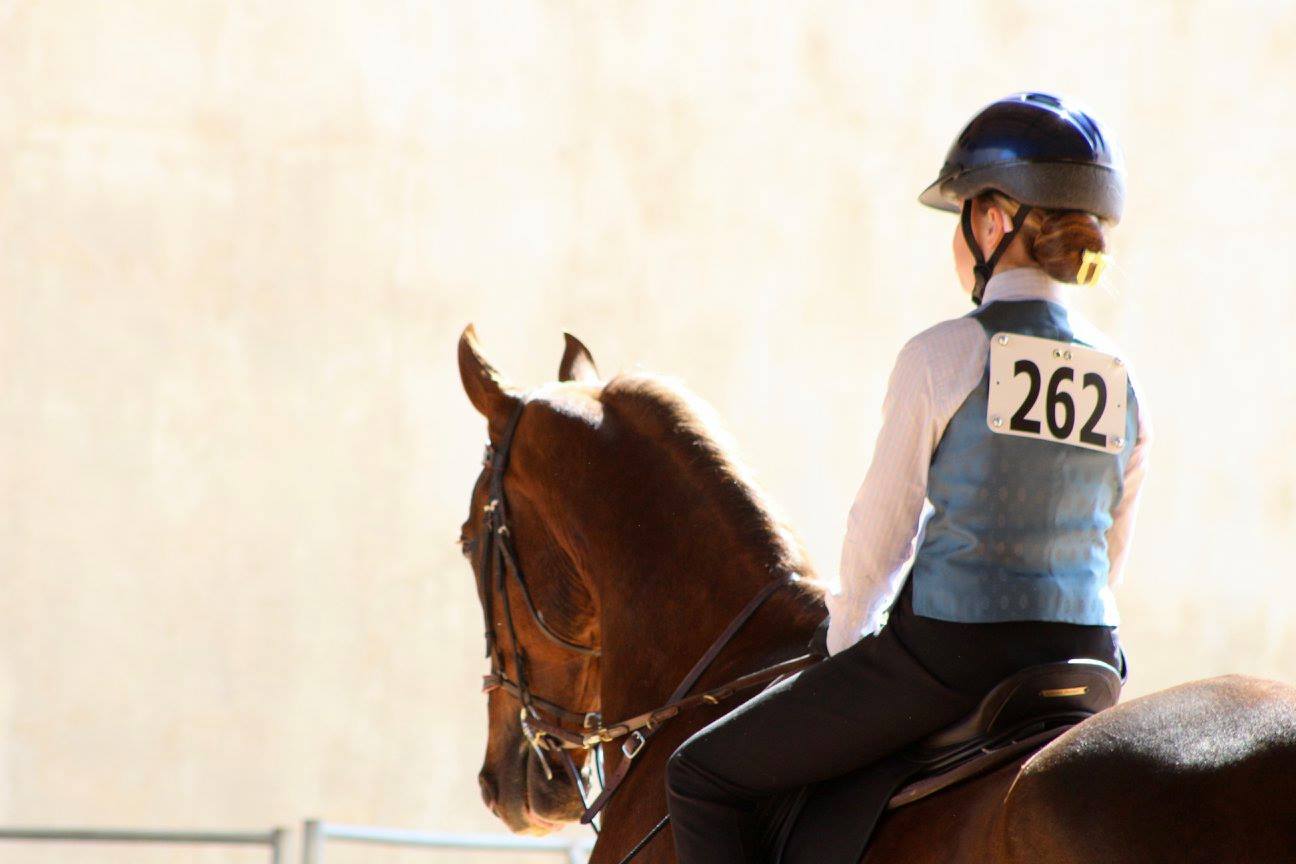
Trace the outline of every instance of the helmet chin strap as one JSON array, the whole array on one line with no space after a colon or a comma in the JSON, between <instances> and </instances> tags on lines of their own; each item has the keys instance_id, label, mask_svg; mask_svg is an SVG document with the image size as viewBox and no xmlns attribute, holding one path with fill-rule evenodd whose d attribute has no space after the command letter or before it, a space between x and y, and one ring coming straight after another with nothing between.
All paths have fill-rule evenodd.
<instances>
[{"instance_id":1,"label":"helmet chin strap","mask_svg":"<svg viewBox=\"0 0 1296 864\"><path fill-rule=\"evenodd\" d=\"M972 198L964 199L961 215L961 224L963 235L975 262L973 269L975 281L971 297L975 306L981 305L985 288L999 260L1018 234L1033 207L1022 204L1013 218L1011 230L1006 232L987 261L983 256L982 251L974 236L972 226Z\"/></svg>"}]
</instances>

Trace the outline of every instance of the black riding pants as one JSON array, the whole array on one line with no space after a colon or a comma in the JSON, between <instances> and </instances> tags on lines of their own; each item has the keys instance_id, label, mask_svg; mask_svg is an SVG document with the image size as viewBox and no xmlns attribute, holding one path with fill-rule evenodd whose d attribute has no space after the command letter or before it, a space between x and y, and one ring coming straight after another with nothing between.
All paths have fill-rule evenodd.
<instances>
[{"instance_id":1,"label":"black riding pants","mask_svg":"<svg viewBox=\"0 0 1296 864\"><path fill-rule=\"evenodd\" d=\"M768 796L840 775L863 766L962 718L996 684L1019 669L1038 664L1083 657L1101 660L1120 668L1115 628L1047 622L955 623L914 615L908 579L884 628L878 633L768 689L693 735L680 746L668 763L667 782L669 809L679 864L720 864L758 861L760 829L755 816L757 805Z\"/></svg>"}]
</instances>

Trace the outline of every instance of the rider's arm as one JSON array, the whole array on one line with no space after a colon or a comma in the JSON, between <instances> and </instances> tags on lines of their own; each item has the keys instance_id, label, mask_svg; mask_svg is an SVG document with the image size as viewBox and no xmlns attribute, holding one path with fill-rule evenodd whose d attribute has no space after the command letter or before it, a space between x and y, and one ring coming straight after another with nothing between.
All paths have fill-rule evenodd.
<instances>
[{"instance_id":1,"label":"rider's arm","mask_svg":"<svg viewBox=\"0 0 1296 864\"><path fill-rule=\"evenodd\" d=\"M1124 473L1122 497L1113 511L1113 522L1107 533L1108 555L1110 566L1108 582L1113 589L1122 582L1124 564L1127 560L1144 479L1147 471L1147 459L1153 435L1151 422L1145 400L1140 394L1138 401L1138 435Z\"/></svg>"},{"instance_id":2,"label":"rider's arm","mask_svg":"<svg viewBox=\"0 0 1296 864\"><path fill-rule=\"evenodd\" d=\"M830 615L828 650L835 654L880 628L884 614L899 590L914 550L924 512L929 468L934 450L954 412L980 380L988 349L982 326L972 319L962 318L941 323L911 339L902 349L892 370L882 410L882 422L869 468L850 509L841 557L840 587L827 598Z\"/></svg>"}]
</instances>

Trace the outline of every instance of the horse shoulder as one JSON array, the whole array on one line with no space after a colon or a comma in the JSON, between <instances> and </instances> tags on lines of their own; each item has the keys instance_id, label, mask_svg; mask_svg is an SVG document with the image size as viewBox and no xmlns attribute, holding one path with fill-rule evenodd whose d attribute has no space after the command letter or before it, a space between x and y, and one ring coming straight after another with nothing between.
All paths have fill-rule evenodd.
<instances>
[{"instance_id":1,"label":"horse shoulder","mask_svg":"<svg viewBox=\"0 0 1296 864\"><path fill-rule=\"evenodd\" d=\"M1077 725L1026 761L1006 797L998 825L999 862L1046 862L1053 864L1174 860L1183 862L1290 861L1296 845L1296 687L1267 680L1233 675L1191 682L1122 703Z\"/></svg>"}]
</instances>

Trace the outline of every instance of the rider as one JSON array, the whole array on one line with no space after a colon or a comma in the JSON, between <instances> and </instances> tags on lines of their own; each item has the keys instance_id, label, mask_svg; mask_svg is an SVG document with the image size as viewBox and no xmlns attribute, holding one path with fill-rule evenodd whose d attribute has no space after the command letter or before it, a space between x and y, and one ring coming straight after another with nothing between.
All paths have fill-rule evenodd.
<instances>
[{"instance_id":1,"label":"rider","mask_svg":"<svg viewBox=\"0 0 1296 864\"><path fill-rule=\"evenodd\" d=\"M873 460L850 511L841 562L841 588L830 597L824 661L770 688L692 736L671 757L667 774L669 809L681 864L759 860L755 804L767 796L846 773L959 720L1000 680L1029 665L1089 657L1123 669L1113 591L1127 555L1151 437L1146 411L1115 348L1071 309L1063 283L1093 284L1107 261L1105 229L1120 220L1124 195L1123 163L1116 142L1092 116L1052 94L1018 93L992 103L973 117L954 142L938 178L918 198L925 205L962 214L953 238L954 268L977 309L919 333L902 348L890 378Z\"/></svg>"}]
</instances>

